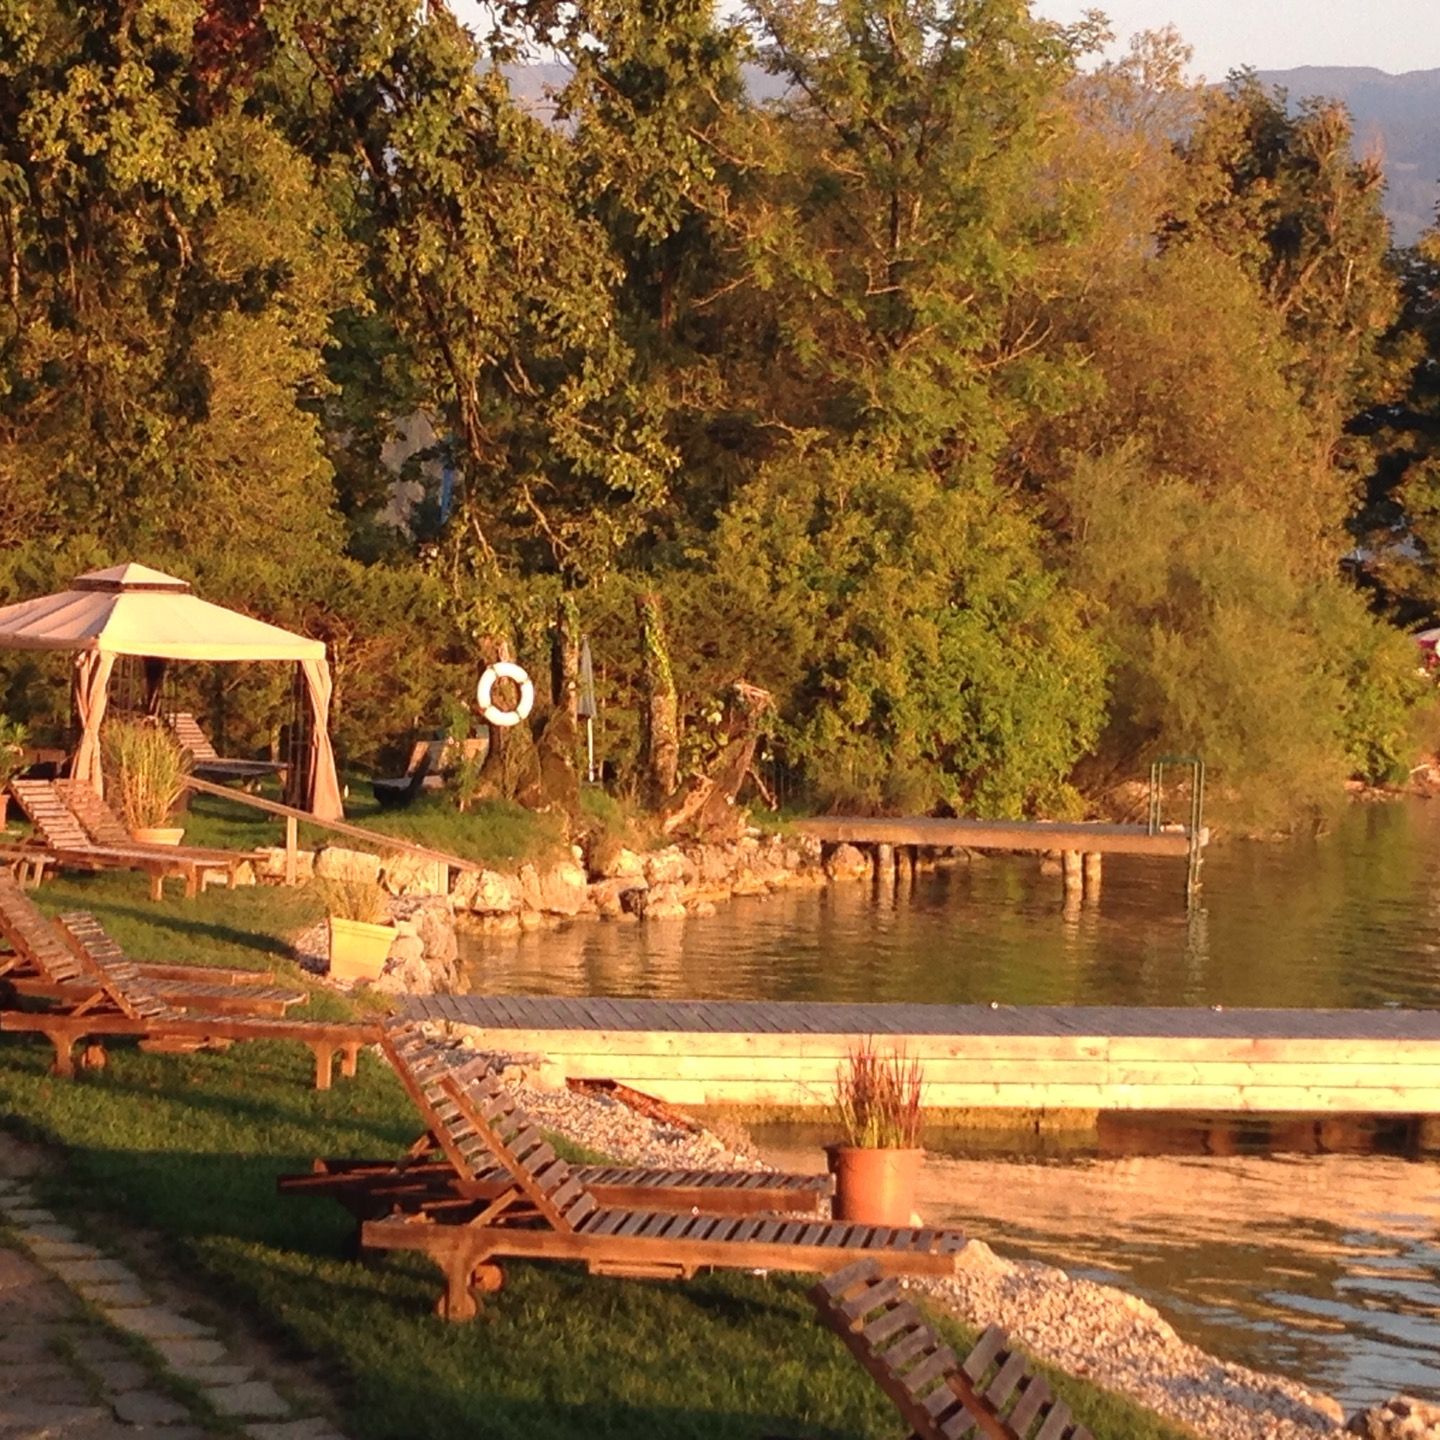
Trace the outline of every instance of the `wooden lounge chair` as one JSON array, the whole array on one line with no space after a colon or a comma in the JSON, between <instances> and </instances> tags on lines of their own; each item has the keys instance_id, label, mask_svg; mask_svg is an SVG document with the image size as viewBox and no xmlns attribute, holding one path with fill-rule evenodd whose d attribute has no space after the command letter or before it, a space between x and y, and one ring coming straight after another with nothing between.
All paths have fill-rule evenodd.
<instances>
[{"instance_id":1,"label":"wooden lounge chair","mask_svg":"<svg viewBox=\"0 0 1440 1440\"><path fill-rule=\"evenodd\" d=\"M431 1091L410 1066L415 1056L425 1063L444 1059L444 1051L407 1037L404 1025L389 1027L382 1047L428 1128L397 1162L319 1158L310 1173L278 1177L277 1188L281 1194L323 1196L339 1201L360 1222L395 1214L423 1214L453 1224L472 1220L511 1186L513 1177L492 1157L465 1153L455 1111L432 1104ZM813 1213L834 1188L831 1176L735 1170L685 1170L614 1166L576 1166L575 1175L603 1205L718 1214Z\"/></svg>"},{"instance_id":2,"label":"wooden lounge chair","mask_svg":"<svg viewBox=\"0 0 1440 1440\"><path fill-rule=\"evenodd\" d=\"M11 877L0 873L0 938L10 946L10 953L0 953L0 983L16 995L51 1000L82 1014L103 1000L104 990L97 955L114 967L131 963L94 917L84 913L65 914L55 926L31 903ZM174 1007L217 1013L281 1016L289 1007L309 1000L306 991L271 984L274 975L221 968L162 965L131 965L131 971Z\"/></svg>"},{"instance_id":3,"label":"wooden lounge chair","mask_svg":"<svg viewBox=\"0 0 1440 1440\"><path fill-rule=\"evenodd\" d=\"M33 850L44 853L56 866L91 871L119 869L140 870L149 876L151 899L163 897L163 880L176 875L184 880L187 899L198 895L208 874L223 874L231 884L239 867L253 858L249 853L180 847L142 845L129 838L122 823L87 786L80 783L43 780L11 780L9 788L36 832ZM76 806L110 838L98 840L88 831Z\"/></svg>"},{"instance_id":4,"label":"wooden lounge chair","mask_svg":"<svg viewBox=\"0 0 1440 1440\"><path fill-rule=\"evenodd\" d=\"M491 1076L477 1073L484 1061L454 1069L412 1029L395 1029L382 1043L401 1058L437 1115L444 1116L449 1144L468 1162L497 1162L511 1179L500 1195L473 1216L455 1224L424 1212L364 1222L360 1230L363 1248L416 1250L428 1256L446 1277L437 1313L457 1321L477 1314L476 1291L497 1290L504 1279L494 1257L581 1261L592 1273L651 1278L687 1278L705 1267L831 1272L866 1254L887 1273L952 1274L965 1235L951 1230L881 1227L806 1219L768 1218L603 1205L570 1165L560 1159L508 1092Z\"/></svg>"},{"instance_id":5,"label":"wooden lounge chair","mask_svg":"<svg viewBox=\"0 0 1440 1440\"><path fill-rule=\"evenodd\" d=\"M283 762L220 756L194 715L188 712L174 712L163 717L178 742L191 758L191 772L200 778L222 783L233 780L255 781L275 775L283 786L289 767Z\"/></svg>"},{"instance_id":6,"label":"wooden lounge chair","mask_svg":"<svg viewBox=\"0 0 1440 1440\"><path fill-rule=\"evenodd\" d=\"M1073 1420L1070 1411L996 1326L989 1327L963 1360L931 1328L892 1278L885 1278L873 1261L866 1258L827 1276L809 1292L823 1322L840 1336L860 1364L898 1408L914 1440L1091 1440L1091 1432Z\"/></svg>"},{"instance_id":7,"label":"wooden lounge chair","mask_svg":"<svg viewBox=\"0 0 1440 1440\"><path fill-rule=\"evenodd\" d=\"M360 1047L380 1038L380 1025L330 1022L190 1011L167 999L159 983L140 974L136 966L91 949L88 956L96 969L81 976L77 987L68 987L55 1008L0 1011L0 1031L41 1033L54 1045L54 1073L64 1076L74 1075L76 1044L110 1035L134 1036L156 1048L183 1048L211 1042L264 1039L292 1040L307 1045L315 1058L315 1088L330 1088L335 1052L342 1054L342 1075L354 1076ZM16 895L28 903L10 877L0 877L0 892L8 888L7 903Z\"/></svg>"},{"instance_id":8,"label":"wooden lounge chair","mask_svg":"<svg viewBox=\"0 0 1440 1440\"><path fill-rule=\"evenodd\" d=\"M402 808L411 804L424 790L442 788L444 773L461 760L482 756L489 741L485 736L467 738L462 741L442 735L436 738L415 740L404 773L399 777L373 779L370 783L372 794L382 808Z\"/></svg>"}]
</instances>

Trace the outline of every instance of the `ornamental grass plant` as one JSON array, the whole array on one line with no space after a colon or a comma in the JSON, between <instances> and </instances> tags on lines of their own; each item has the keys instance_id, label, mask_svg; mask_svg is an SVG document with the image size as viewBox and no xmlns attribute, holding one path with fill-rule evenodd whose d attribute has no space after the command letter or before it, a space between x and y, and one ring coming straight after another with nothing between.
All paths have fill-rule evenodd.
<instances>
[{"instance_id":1,"label":"ornamental grass plant","mask_svg":"<svg viewBox=\"0 0 1440 1440\"><path fill-rule=\"evenodd\" d=\"M359 923L385 925L390 923L388 897L383 887L373 880L354 876L333 876L315 880L315 887L330 916Z\"/></svg>"},{"instance_id":2,"label":"ornamental grass plant","mask_svg":"<svg viewBox=\"0 0 1440 1440\"><path fill-rule=\"evenodd\" d=\"M102 739L102 760L110 793L130 830L165 826L184 792L184 782L189 770L189 757L166 728L152 720L115 720L105 727Z\"/></svg>"},{"instance_id":3,"label":"ornamental grass plant","mask_svg":"<svg viewBox=\"0 0 1440 1440\"><path fill-rule=\"evenodd\" d=\"M903 1048L881 1051L868 1036L837 1067L834 1104L846 1146L867 1149L919 1149L922 1120L921 1103L924 1070L919 1060L909 1056Z\"/></svg>"}]
</instances>

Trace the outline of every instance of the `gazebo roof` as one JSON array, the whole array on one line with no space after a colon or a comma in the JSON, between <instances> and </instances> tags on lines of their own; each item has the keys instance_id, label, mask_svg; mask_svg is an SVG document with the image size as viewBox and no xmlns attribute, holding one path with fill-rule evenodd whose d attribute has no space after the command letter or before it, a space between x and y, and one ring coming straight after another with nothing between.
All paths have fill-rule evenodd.
<instances>
[{"instance_id":1,"label":"gazebo roof","mask_svg":"<svg viewBox=\"0 0 1440 1440\"><path fill-rule=\"evenodd\" d=\"M195 597L186 581L134 563L90 572L77 578L69 590L0 608L0 648L94 652L182 660L219 661L299 661L325 658L324 644Z\"/></svg>"}]
</instances>

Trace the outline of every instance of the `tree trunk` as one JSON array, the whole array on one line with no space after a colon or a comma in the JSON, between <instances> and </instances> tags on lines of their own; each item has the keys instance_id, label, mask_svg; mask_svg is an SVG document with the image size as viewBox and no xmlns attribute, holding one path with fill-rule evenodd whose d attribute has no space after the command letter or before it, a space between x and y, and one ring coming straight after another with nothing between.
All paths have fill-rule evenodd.
<instances>
[{"instance_id":1,"label":"tree trunk","mask_svg":"<svg viewBox=\"0 0 1440 1440\"><path fill-rule=\"evenodd\" d=\"M580 654L579 619L576 603L571 595L565 594L557 602L555 619L551 631L551 697L553 709L567 711L572 721L578 722L578 685Z\"/></svg>"},{"instance_id":2,"label":"tree trunk","mask_svg":"<svg viewBox=\"0 0 1440 1440\"><path fill-rule=\"evenodd\" d=\"M642 793L646 804L657 811L675 790L678 770L678 701L665 638L659 596L652 592L637 596L636 605L640 631L644 688L641 711L641 748L640 757Z\"/></svg>"}]
</instances>

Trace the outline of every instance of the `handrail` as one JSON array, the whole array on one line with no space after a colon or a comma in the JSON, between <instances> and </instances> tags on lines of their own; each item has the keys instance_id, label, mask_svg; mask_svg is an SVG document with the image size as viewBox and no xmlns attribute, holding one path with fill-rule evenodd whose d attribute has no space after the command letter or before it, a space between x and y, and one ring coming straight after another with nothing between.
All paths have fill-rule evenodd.
<instances>
[{"instance_id":1,"label":"handrail","mask_svg":"<svg viewBox=\"0 0 1440 1440\"><path fill-rule=\"evenodd\" d=\"M386 850L413 856L463 871L478 872L484 868L481 863L342 821L321 819L306 811L242 791L189 776L183 782L191 790L244 804L286 819L286 880L294 884L298 824L302 822L377 845Z\"/></svg>"}]
</instances>

